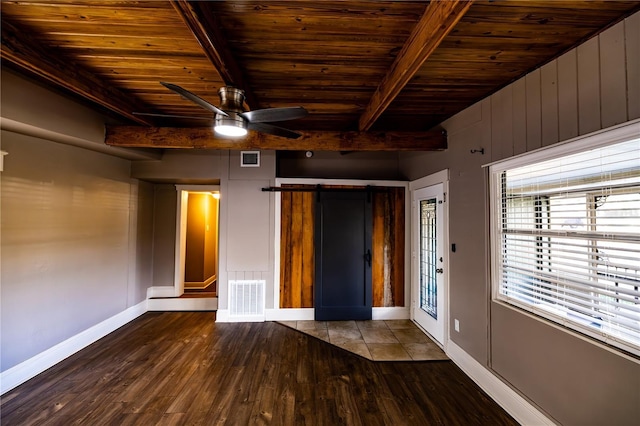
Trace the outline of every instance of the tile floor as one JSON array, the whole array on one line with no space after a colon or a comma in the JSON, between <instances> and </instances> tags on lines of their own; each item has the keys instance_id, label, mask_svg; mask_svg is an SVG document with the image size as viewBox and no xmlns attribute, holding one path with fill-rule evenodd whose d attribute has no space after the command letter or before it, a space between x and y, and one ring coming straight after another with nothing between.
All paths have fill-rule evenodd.
<instances>
[{"instance_id":1,"label":"tile floor","mask_svg":"<svg viewBox=\"0 0 640 426\"><path fill-rule=\"evenodd\" d=\"M410 320L376 320L374 321L281 321L282 324L325 341L368 359L376 361L413 361L436 360L447 360L448 358L439 346L434 342Z\"/></svg>"}]
</instances>

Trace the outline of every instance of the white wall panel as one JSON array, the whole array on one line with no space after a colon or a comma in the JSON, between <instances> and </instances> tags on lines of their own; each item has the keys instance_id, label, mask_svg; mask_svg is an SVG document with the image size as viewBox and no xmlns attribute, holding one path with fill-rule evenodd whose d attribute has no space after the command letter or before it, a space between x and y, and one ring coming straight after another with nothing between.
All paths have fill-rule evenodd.
<instances>
[{"instance_id":1,"label":"white wall panel","mask_svg":"<svg viewBox=\"0 0 640 426\"><path fill-rule=\"evenodd\" d=\"M599 36L600 42L600 65L601 87L601 119L603 128L609 127L627 121L627 102L619 102L627 96L626 85L625 49L624 38L624 24L612 26Z\"/></svg>"},{"instance_id":2,"label":"white wall panel","mask_svg":"<svg viewBox=\"0 0 640 426\"><path fill-rule=\"evenodd\" d=\"M526 91L526 107L527 119L526 123L527 129L527 150L529 151L541 147L542 138L541 121L541 81L540 70L536 70L525 77Z\"/></svg>"},{"instance_id":3,"label":"white wall panel","mask_svg":"<svg viewBox=\"0 0 640 426\"><path fill-rule=\"evenodd\" d=\"M502 121L499 114L495 114L495 116L491 116L491 126L490 128L492 133L490 138L491 142L491 149L490 151L492 162L503 158L502 154L503 140ZM491 111L502 111L503 96L503 92L499 91L491 96L490 101Z\"/></svg>"},{"instance_id":4,"label":"white wall panel","mask_svg":"<svg viewBox=\"0 0 640 426\"><path fill-rule=\"evenodd\" d=\"M625 50L627 90L628 114L628 119L632 120L640 117L640 14L636 13L625 20L623 24L625 29Z\"/></svg>"},{"instance_id":5,"label":"white wall panel","mask_svg":"<svg viewBox=\"0 0 640 426\"><path fill-rule=\"evenodd\" d=\"M514 151L513 144L513 90L512 86L508 86L496 93L491 98L491 105L492 117L492 127L491 157L493 161L512 156Z\"/></svg>"},{"instance_id":6,"label":"white wall panel","mask_svg":"<svg viewBox=\"0 0 640 426\"><path fill-rule=\"evenodd\" d=\"M541 141L543 147L558 142L558 95L557 78L558 74L556 61L552 61L541 68L541 112L542 139Z\"/></svg>"},{"instance_id":7,"label":"white wall panel","mask_svg":"<svg viewBox=\"0 0 640 426\"><path fill-rule=\"evenodd\" d=\"M592 132L601 128L601 112L599 57L599 41L597 37L589 40L577 48L578 74L578 105L579 131L580 135Z\"/></svg>"},{"instance_id":8,"label":"white wall panel","mask_svg":"<svg viewBox=\"0 0 640 426\"><path fill-rule=\"evenodd\" d=\"M520 79L511 85L512 89L512 112L513 123L512 127L513 139L513 155L521 154L527 150L527 129L526 124L527 120L526 113L526 84L525 79Z\"/></svg>"},{"instance_id":9,"label":"white wall panel","mask_svg":"<svg viewBox=\"0 0 640 426\"><path fill-rule=\"evenodd\" d=\"M566 140L578 136L578 94L577 71L577 51L574 49L557 59L558 76L558 132L559 140Z\"/></svg>"}]
</instances>

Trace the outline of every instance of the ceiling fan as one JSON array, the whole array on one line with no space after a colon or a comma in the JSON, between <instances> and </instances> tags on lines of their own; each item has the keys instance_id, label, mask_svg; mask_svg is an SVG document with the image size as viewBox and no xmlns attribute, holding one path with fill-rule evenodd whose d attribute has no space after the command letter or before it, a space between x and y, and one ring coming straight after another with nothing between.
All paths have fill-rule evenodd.
<instances>
[{"instance_id":1,"label":"ceiling fan","mask_svg":"<svg viewBox=\"0 0 640 426\"><path fill-rule=\"evenodd\" d=\"M224 86L219 89L218 93L220 97L220 108L181 87L170 83L159 82L164 86L214 114L214 131L222 136L239 137L246 135L248 129L277 136L293 139L296 139L303 135L297 132L270 124L272 122L285 121L304 117L309 113L302 107L269 108L250 111L245 111L244 106L245 95L243 90L230 86ZM211 119L206 117L194 117L148 113L134 113L140 115L180 118Z\"/></svg>"}]
</instances>

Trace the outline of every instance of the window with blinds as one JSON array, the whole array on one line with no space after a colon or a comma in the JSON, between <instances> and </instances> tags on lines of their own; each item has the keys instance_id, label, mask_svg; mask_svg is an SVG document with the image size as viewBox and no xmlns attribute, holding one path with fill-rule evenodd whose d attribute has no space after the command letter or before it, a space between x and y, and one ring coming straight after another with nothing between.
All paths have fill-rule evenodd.
<instances>
[{"instance_id":1,"label":"window with blinds","mask_svg":"<svg viewBox=\"0 0 640 426\"><path fill-rule=\"evenodd\" d=\"M614 132L614 143L606 143L607 133L601 134L591 140L581 140L490 165L492 209L492 266L494 298L526 310L640 356L640 137L640 126L636 124L629 136L620 140L620 131Z\"/></svg>"}]
</instances>

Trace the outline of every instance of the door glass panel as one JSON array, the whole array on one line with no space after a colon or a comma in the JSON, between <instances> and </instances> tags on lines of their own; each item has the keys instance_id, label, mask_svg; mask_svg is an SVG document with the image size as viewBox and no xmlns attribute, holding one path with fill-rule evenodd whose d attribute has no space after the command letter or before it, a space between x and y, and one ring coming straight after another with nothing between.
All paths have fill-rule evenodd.
<instances>
[{"instance_id":1,"label":"door glass panel","mask_svg":"<svg viewBox=\"0 0 640 426\"><path fill-rule=\"evenodd\" d=\"M435 319L437 319L437 279L436 275L437 263L436 215L436 207L437 201L434 197L430 199L420 200L420 248L419 252L420 272L420 308Z\"/></svg>"}]
</instances>

